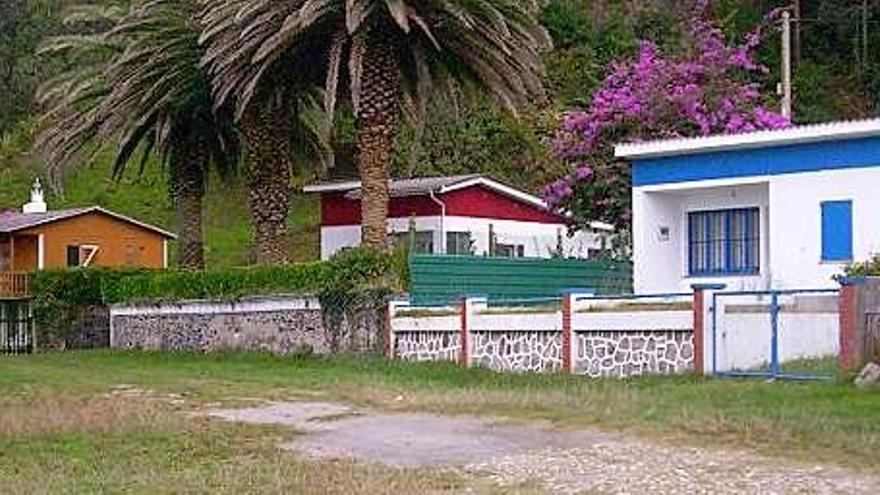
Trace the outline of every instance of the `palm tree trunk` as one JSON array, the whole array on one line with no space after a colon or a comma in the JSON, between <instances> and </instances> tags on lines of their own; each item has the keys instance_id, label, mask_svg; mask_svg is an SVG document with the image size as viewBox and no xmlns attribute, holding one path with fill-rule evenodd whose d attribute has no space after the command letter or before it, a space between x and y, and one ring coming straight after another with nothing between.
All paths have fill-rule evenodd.
<instances>
[{"instance_id":1,"label":"palm tree trunk","mask_svg":"<svg viewBox=\"0 0 880 495\"><path fill-rule=\"evenodd\" d=\"M249 189L249 203L257 251L257 262L263 264L282 264L289 261L287 245L287 231L286 224L290 211L292 196L292 179L293 153L289 131L289 115L281 108L268 109L264 108L255 109L248 112L243 121L242 132L245 141L246 155L247 178Z\"/></svg>"},{"instance_id":2,"label":"palm tree trunk","mask_svg":"<svg viewBox=\"0 0 880 495\"><path fill-rule=\"evenodd\" d=\"M390 167L395 137L398 129L398 119L401 77L401 72L398 40L393 29L385 29L379 24L369 34L364 55L360 100L358 112L358 167L362 183L362 245L383 250L387 249L387 223L389 204Z\"/></svg>"},{"instance_id":3,"label":"palm tree trunk","mask_svg":"<svg viewBox=\"0 0 880 495\"><path fill-rule=\"evenodd\" d=\"M179 228L178 267L184 269L204 269L204 257L202 205L205 191L205 166L208 162L206 148L197 142L188 145L178 147L183 150L172 165L171 188L171 194L175 207Z\"/></svg>"}]
</instances>

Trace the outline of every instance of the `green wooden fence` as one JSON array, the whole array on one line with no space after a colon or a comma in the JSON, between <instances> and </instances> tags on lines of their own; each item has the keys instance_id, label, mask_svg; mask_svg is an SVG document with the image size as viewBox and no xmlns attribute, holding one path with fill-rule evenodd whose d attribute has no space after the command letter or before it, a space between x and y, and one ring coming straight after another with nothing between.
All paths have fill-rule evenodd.
<instances>
[{"instance_id":1,"label":"green wooden fence","mask_svg":"<svg viewBox=\"0 0 880 495\"><path fill-rule=\"evenodd\" d=\"M492 299L507 299L538 298L558 295L567 289L590 289L599 294L623 294L632 292L632 265L626 262L558 259L504 258L457 256L413 255L410 261L410 294L414 304L440 304L459 298L464 295L485 295Z\"/></svg>"}]
</instances>

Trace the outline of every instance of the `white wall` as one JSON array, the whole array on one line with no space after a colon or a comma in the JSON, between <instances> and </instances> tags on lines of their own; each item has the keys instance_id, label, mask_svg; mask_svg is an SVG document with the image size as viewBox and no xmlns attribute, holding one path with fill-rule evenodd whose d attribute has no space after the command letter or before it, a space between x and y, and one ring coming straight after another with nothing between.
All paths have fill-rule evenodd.
<instances>
[{"instance_id":1,"label":"white wall","mask_svg":"<svg viewBox=\"0 0 880 495\"><path fill-rule=\"evenodd\" d=\"M728 289L745 290L837 287L832 276L841 273L848 262L822 262L821 257L821 203L825 201L853 200L853 252L855 261L865 260L880 250L880 167L789 174L753 178L707 181L642 187L633 189L635 288L639 293L679 291L686 290L694 283L718 282L727 284ZM703 209L719 209L756 206L761 207L761 263L759 276L695 278L687 278L687 212ZM670 226L670 240L665 242L659 240L659 226Z\"/></svg>"},{"instance_id":2,"label":"white wall","mask_svg":"<svg viewBox=\"0 0 880 495\"><path fill-rule=\"evenodd\" d=\"M770 184L770 223L772 231L777 234L773 237L770 259L772 269L771 280L774 288L837 287L832 277L841 272L846 263L829 263L821 261L821 201L853 200L853 253L856 261L861 261L880 251L880 168L861 168L774 176Z\"/></svg>"},{"instance_id":3,"label":"white wall","mask_svg":"<svg viewBox=\"0 0 880 495\"><path fill-rule=\"evenodd\" d=\"M550 257L557 249L557 235L561 232L563 236L563 249L567 255L586 257L588 248L598 249L601 245L600 235L586 232L579 232L572 238L568 238L565 225L453 216L448 216L443 219L441 233L441 216L413 217L417 231L434 231L435 254L445 253L446 243L445 232L470 232L474 243L474 254L483 255L489 251L489 228L491 224L498 243L523 245L525 257ZM326 226L321 228L321 255L324 261L341 249L359 245L361 240L361 226ZM389 218L389 232L408 232L410 227L411 218Z\"/></svg>"},{"instance_id":4,"label":"white wall","mask_svg":"<svg viewBox=\"0 0 880 495\"><path fill-rule=\"evenodd\" d=\"M680 213L679 201L677 197L665 194L651 193L635 188L633 195L633 241L634 287L636 293L677 292L678 281L681 277L681 267L686 264L680 257L681 237L679 217ZM662 239L660 235L660 227L669 228L669 239Z\"/></svg>"},{"instance_id":5,"label":"white wall","mask_svg":"<svg viewBox=\"0 0 880 495\"><path fill-rule=\"evenodd\" d=\"M772 328L768 296L718 296L717 315L715 319L714 339L717 350L715 365L718 372L768 370L771 357ZM834 309L836 305L834 298L827 298L824 310L818 307L810 308L808 302L817 300L816 296L792 295L780 297L782 309L778 314L778 349L782 372L786 371L786 362L791 360L831 357L839 353L839 315ZM708 346L712 346L713 330L710 322L706 332Z\"/></svg>"},{"instance_id":6,"label":"white wall","mask_svg":"<svg viewBox=\"0 0 880 495\"><path fill-rule=\"evenodd\" d=\"M767 288L769 273L768 267L769 243L767 215L769 202L768 187L766 183L745 183L733 181L713 181L700 184L694 183L675 184L662 188L633 188L634 222L633 226L635 283L635 291L641 293L688 292L693 284L712 283L724 283L732 290L758 290ZM752 276L689 277L688 254L688 212L746 207L759 207L761 218L760 274ZM663 227L670 229L668 239L663 239L660 232Z\"/></svg>"}]
</instances>

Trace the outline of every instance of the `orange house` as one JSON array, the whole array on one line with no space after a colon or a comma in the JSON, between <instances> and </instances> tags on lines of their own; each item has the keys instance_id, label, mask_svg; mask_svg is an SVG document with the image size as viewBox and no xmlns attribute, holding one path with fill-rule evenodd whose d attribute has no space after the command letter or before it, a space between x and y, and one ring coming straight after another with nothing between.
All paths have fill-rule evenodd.
<instances>
[{"instance_id":1,"label":"orange house","mask_svg":"<svg viewBox=\"0 0 880 495\"><path fill-rule=\"evenodd\" d=\"M16 286L22 284L23 274L37 270L80 267L121 267L166 268L168 261L168 240L175 238L174 234L145 223L110 211L98 206L61 210L47 210L40 185L36 183L31 195L31 202L25 205L21 211L0 212L0 296L5 292L16 292Z\"/></svg>"}]
</instances>

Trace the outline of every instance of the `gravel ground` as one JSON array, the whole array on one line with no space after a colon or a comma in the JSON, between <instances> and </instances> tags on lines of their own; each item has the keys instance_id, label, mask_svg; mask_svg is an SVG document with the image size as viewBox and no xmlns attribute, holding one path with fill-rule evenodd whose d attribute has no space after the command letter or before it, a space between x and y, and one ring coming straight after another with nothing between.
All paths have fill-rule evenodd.
<instances>
[{"instance_id":1,"label":"gravel ground","mask_svg":"<svg viewBox=\"0 0 880 495\"><path fill-rule=\"evenodd\" d=\"M747 451L668 446L636 437L601 432L596 430L558 431L545 424L506 424L473 417L451 417L438 415L387 413L356 409L345 404L325 403L273 403L250 408L206 411L206 415L240 422L289 425L302 433L280 447L320 458L353 458L359 461L405 467L436 467L460 470L472 475L489 479L503 486L537 483L552 493L663 494L727 493L796 494L880 494L880 475L859 474L839 467L803 464L762 456Z\"/></svg>"},{"instance_id":2,"label":"gravel ground","mask_svg":"<svg viewBox=\"0 0 880 495\"><path fill-rule=\"evenodd\" d=\"M468 472L484 476L505 487L529 481L537 482L553 493L567 494L584 493L631 494L741 494L745 493L776 494L880 494L880 479L876 476L860 475L837 467L801 465L740 451L664 447L637 440L621 438L573 449L551 449L497 458L481 463L473 463L465 467Z\"/></svg>"}]
</instances>

